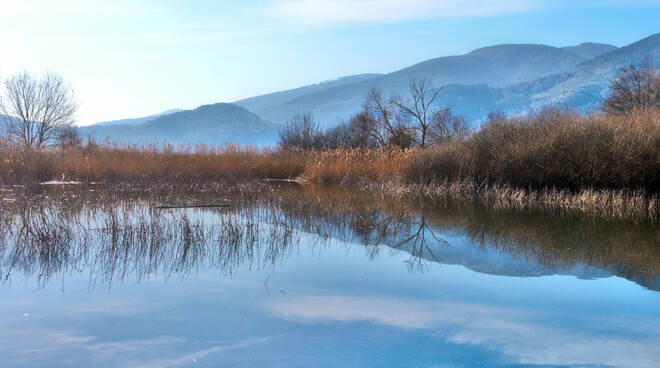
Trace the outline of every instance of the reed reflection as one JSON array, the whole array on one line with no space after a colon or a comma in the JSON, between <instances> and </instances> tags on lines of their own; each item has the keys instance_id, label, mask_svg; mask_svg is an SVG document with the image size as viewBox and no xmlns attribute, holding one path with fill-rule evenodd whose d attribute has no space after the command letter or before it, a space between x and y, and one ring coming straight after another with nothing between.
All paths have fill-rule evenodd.
<instances>
[{"instance_id":1,"label":"reed reflection","mask_svg":"<svg viewBox=\"0 0 660 368\"><path fill-rule=\"evenodd\" d=\"M229 274L242 267L257 269L276 266L293 254L298 247L325 247L330 239L339 239L349 246L363 246L368 257L375 258L390 250L405 251L411 255L407 265L411 271L426 271L430 262L459 264L479 272L520 276L534 276L557 273L586 277L620 276L659 291L660 257L660 231L654 222L587 216L565 210L549 212L538 209L495 208L484 203L385 196L371 192L355 191L324 185L271 184L246 187L230 186L181 191L171 188L149 191L131 191L102 188L41 189L38 193L15 193L0 209L0 267L5 283L21 276L45 287L54 276L88 272L92 286L130 279L140 280L155 276L186 277L208 270ZM229 207L156 209L161 204L189 205L221 203ZM13 193L2 192L6 199Z\"/></svg>"}]
</instances>

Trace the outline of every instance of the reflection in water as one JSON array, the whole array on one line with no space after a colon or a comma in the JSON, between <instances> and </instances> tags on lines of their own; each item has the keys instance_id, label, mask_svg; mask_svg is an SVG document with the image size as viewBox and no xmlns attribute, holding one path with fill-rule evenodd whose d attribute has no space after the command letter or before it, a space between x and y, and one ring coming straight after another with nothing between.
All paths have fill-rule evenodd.
<instances>
[{"instance_id":1,"label":"reflection in water","mask_svg":"<svg viewBox=\"0 0 660 368\"><path fill-rule=\"evenodd\" d=\"M267 215L265 211L237 207L225 213L223 209L213 210L154 210L148 200L129 200L110 203L88 203L75 209L50 198L37 203L19 204L3 214L3 227L1 231L2 270L5 280L18 271L25 276L35 278L44 287L53 275L89 271L93 282L111 283L116 277L122 280L134 274L138 281L155 274L185 277L201 269L212 268L231 273L236 267L246 264L258 268L266 264L272 264L284 258L289 251L292 235L291 228L277 224L271 225L259 222L259 217Z\"/></svg>"},{"instance_id":2,"label":"reflection in water","mask_svg":"<svg viewBox=\"0 0 660 368\"><path fill-rule=\"evenodd\" d=\"M478 272L514 276L537 276L547 274L568 274L588 278L616 275L627 278L652 289L660 290L660 228L653 222L585 216L576 212L564 211L549 212L538 209L496 209L477 202L442 200L432 201L389 198L363 192L353 192L325 186L306 186L302 188L291 187L281 206L286 215L303 218L308 232L323 225L326 233L359 243L370 245L382 244L409 252L418 264L422 259L447 264L460 264ZM381 248L375 247L371 251L378 252Z\"/></svg>"},{"instance_id":3,"label":"reflection in water","mask_svg":"<svg viewBox=\"0 0 660 368\"><path fill-rule=\"evenodd\" d=\"M658 348L660 248L658 223L585 216L570 212L491 208L482 203L395 197L325 186L303 186L282 183L257 186L227 186L183 192L169 187L147 192L96 187L0 191L0 294L0 361L19 366L347 366L430 366L449 361L451 366L657 366ZM229 204L218 208L155 209L160 205L182 205Z\"/></svg>"},{"instance_id":4,"label":"reflection in water","mask_svg":"<svg viewBox=\"0 0 660 368\"><path fill-rule=\"evenodd\" d=\"M257 190L226 190L220 199L215 192L178 193L173 191L122 193L106 190L51 190L35 195L20 195L20 199L3 206L0 216L0 269L6 282L17 272L45 286L53 275L89 271L93 282L107 283L133 275L139 280L155 275L184 277L205 269L214 269L229 274L238 267L247 265L256 269L274 265L286 259L300 243L300 233L314 234L317 246L332 238L364 246L370 257L377 257L385 249L403 250L411 254L407 266L414 271L424 271L430 262L462 265L477 272L514 276L536 276L548 274L571 274L585 279L615 275L629 279L654 290L660 290L660 229L652 222L591 217L567 211L545 212L538 209L493 209L481 203L397 198L327 186L303 186L284 184L261 187ZM201 209L154 209L155 205L165 203L215 203L219 200L231 205L227 208ZM311 245L307 236L305 246Z\"/></svg>"}]
</instances>

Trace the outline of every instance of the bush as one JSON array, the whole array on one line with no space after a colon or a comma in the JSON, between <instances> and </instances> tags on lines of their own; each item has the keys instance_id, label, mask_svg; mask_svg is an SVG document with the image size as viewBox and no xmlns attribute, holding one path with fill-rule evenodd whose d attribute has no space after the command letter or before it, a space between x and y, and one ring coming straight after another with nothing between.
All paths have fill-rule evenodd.
<instances>
[{"instance_id":1,"label":"bush","mask_svg":"<svg viewBox=\"0 0 660 368\"><path fill-rule=\"evenodd\" d=\"M603 111L612 114L625 114L630 113L636 110L647 110L660 107L660 70L650 57L637 66L632 65L622 70L610 84L610 91L608 97L603 101L602 106Z\"/></svg>"},{"instance_id":2,"label":"bush","mask_svg":"<svg viewBox=\"0 0 660 368\"><path fill-rule=\"evenodd\" d=\"M466 179L471 179L472 168L469 148L464 142L447 142L423 150L417 151L412 155L409 163L405 171L405 175L408 182L419 184L430 184L448 181L456 181Z\"/></svg>"},{"instance_id":3,"label":"bush","mask_svg":"<svg viewBox=\"0 0 660 368\"><path fill-rule=\"evenodd\" d=\"M417 154L413 158L408 174L413 181L427 182L460 178L474 178L478 183L491 184L505 184L520 188L537 189L554 187L575 190L583 188L602 189L642 189L656 194L660 187L660 111L636 111L624 116L616 115L600 115L586 116L554 110L550 110L529 118L517 119L507 119L500 115L495 116L464 142L454 141Z\"/></svg>"}]
</instances>

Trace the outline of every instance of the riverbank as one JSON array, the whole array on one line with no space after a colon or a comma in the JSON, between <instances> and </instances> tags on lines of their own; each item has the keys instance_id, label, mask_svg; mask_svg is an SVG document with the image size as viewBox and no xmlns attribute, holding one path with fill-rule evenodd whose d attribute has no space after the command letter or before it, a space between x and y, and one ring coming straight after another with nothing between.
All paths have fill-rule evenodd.
<instances>
[{"instance_id":1,"label":"riverbank","mask_svg":"<svg viewBox=\"0 0 660 368\"><path fill-rule=\"evenodd\" d=\"M495 119L463 140L449 142L426 149L401 150L396 148L341 148L324 151L305 151L266 149L228 145L217 147L206 146L176 147L166 143L141 146L89 143L83 146L31 151L24 151L6 144L0 146L0 184L7 185L38 183L51 181L116 184L124 183L146 186L163 184L188 186L210 182L282 179L319 183L335 183L384 192L481 199L507 206L559 206L618 215L631 215L657 218L660 181L660 111L619 116L601 115L589 116L552 112L525 119Z\"/></svg>"}]
</instances>

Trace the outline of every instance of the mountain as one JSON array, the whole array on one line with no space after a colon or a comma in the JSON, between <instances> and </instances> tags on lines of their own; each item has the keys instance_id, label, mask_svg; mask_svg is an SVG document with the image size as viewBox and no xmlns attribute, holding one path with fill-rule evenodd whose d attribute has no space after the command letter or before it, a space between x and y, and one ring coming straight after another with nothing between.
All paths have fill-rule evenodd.
<instances>
[{"instance_id":1,"label":"mountain","mask_svg":"<svg viewBox=\"0 0 660 368\"><path fill-rule=\"evenodd\" d=\"M6 115L0 114L0 140L2 140L7 134L7 127L6 125L9 117Z\"/></svg>"},{"instance_id":2,"label":"mountain","mask_svg":"<svg viewBox=\"0 0 660 368\"><path fill-rule=\"evenodd\" d=\"M413 78L429 78L435 85L447 87L442 95L443 103L453 107L456 112L464 114L473 119L478 119L484 116L490 109L507 107L513 110L520 110L520 106L509 106L506 87L552 75L570 72L589 59L617 50L615 46L595 43L584 43L579 45L560 48L543 45L526 44L518 45L507 44L481 48L464 55L435 58L385 75L371 75L367 78L350 83L343 83L339 85L325 85L321 84L305 90L300 89L281 92L276 100L272 100L272 95L258 96L235 103L252 110L267 120L277 123L282 123L297 113L308 111L313 112L324 127L333 126L358 111L369 89L375 87L386 93L405 94L408 82Z\"/></svg>"},{"instance_id":3,"label":"mountain","mask_svg":"<svg viewBox=\"0 0 660 368\"><path fill-rule=\"evenodd\" d=\"M583 112L595 109L606 93L610 82L624 66L641 62L647 55L660 62L660 34L656 34L621 48L606 44L588 43L564 47L529 44L514 45L508 44L481 48L463 55L434 58L388 74L360 74L284 91L271 93L238 101L233 104L217 104L160 116L125 120L120 123L108 122L81 129L103 140L107 136L126 142L149 142L166 140L176 143L223 143L227 141L243 144L268 144L276 141L278 127L296 114L311 111L324 129L348 119L360 109L370 88L378 88L385 94L407 94L408 84L412 78L428 78L437 86L444 86L437 104L451 107L455 113L463 115L477 125L490 111L500 110L508 114L522 114L539 110L548 105L568 106ZM204 114L203 109L212 109L214 114Z\"/></svg>"},{"instance_id":4,"label":"mountain","mask_svg":"<svg viewBox=\"0 0 660 368\"><path fill-rule=\"evenodd\" d=\"M331 88L343 86L370 80L381 75L379 74L362 74L343 77L333 80L284 91L271 93L242 100L235 103L251 111L257 111L267 107L277 105L304 95Z\"/></svg>"},{"instance_id":5,"label":"mountain","mask_svg":"<svg viewBox=\"0 0 660 368\"><path fill-rule=\"evenodd\" d=\"M656 61L660 62L660 32L624 47L619 48L578 64L574 69L568 72L559 73L528 81L504 88L501 93L503 97L499 102L505 105L514 106L518 111L536 110L548 105L568 106L582 111L586 111L596 108L607 92L609 84L619 71L629 65L641 63L646 57L650 57Z\"/></svg>"},{"instance_id":6,"label":"mountain","mask_svg":"<svg viewBox=\"0 0 660 368\"><path fill-rule=\"evenodd\" d=\"M155 119L161 116L171 114L177 112L184 111L180 109L171 109L161 113L137 118L132 118L110 121L99 122L91 125L96 126L102 126L123 125L139 125Z\"/></svg>"},{"instance_id":7,"label":"mountain","mask_svg":"<svg viewBox=\"0 0 660 368\"><path fill-rule=\"evenodd\" d=\"M509 44L487 47L475 50L465 55L435 58L389 74L387 79L430 78L438 85L454 84L486 84L494 87L503 86L553 73L569 70L586 59L578 55L559 48L542 45L514 45Z\"/></svg>"},{"instance_id":8,"label":"mountain","mask_svg":"<svg viewBox=\"0 0 660 368\"><path fill-rule=\"evenodd\" d=\"M98 140L110 139L117 142L143 144L166 141L173 144L194 144L198 143L213 144L221 144L229 142L240 144L263 145L270 145L276 143L278 130L275 125L265 122L257 115L237 105L225 103L218 103L214 104L201 106L193 110L185 110L169 114L163 115L139 125L94 125L80 128L81 134L91 136Z\"/></svg>"},{"instance_id":9,"label":"mountain","mask_svg":"<svg viewBox=\"0 0 660 368\"><path fill-rule=\"evenodd\" d=\"M606 44L586 42L575 46L562 47L563 50L573 53L587 59L591 59L599 56L606 53L617 49L617 47L612 45Z\"/></svg>"}]
</instances>

